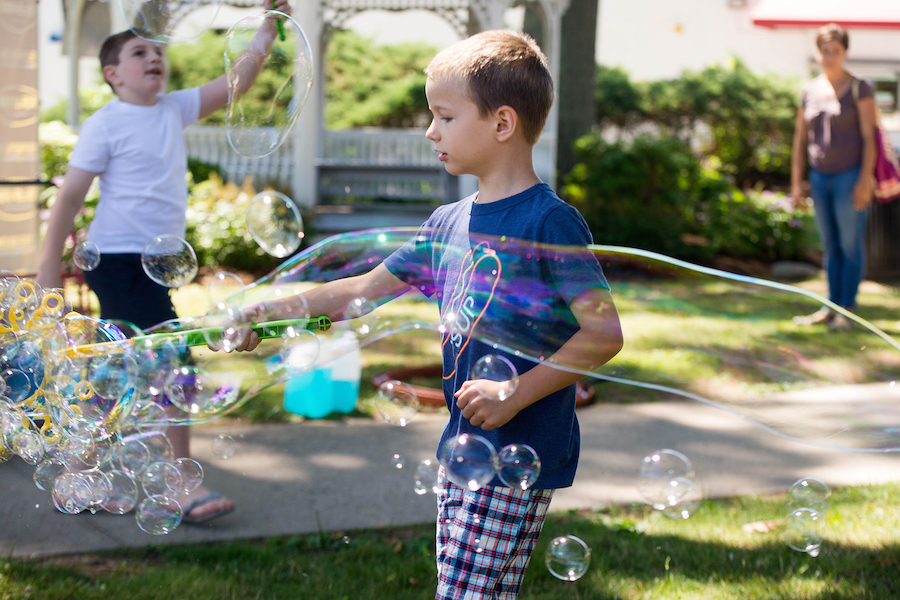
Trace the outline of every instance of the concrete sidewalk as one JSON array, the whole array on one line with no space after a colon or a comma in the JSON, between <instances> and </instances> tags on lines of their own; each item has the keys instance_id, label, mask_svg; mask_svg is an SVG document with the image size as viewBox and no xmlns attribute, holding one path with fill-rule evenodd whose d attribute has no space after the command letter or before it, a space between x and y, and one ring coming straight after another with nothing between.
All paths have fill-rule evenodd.
<instances>
[{"instance_id":1,"label":"concrete sidewalk","mask_svg":"<svg viewBox=\"0 0 900 600\"><path fill-rule=\"evenodd\" d=\"M183 525L167 536L153 536L140 531L132 514L117 517L108 513L65 515L54 509L49 494L38 490L31 479L35 468L16 458L0 466L0 555L33 556L96 551L126 546L213 541L313 533L320 529L330 532L431 522L436 513L434 496L417 496L413 490L415 464L423 458L432 458L445 417L419 414L408 427L400 428L364 419L313 421L290 425L207 425L194 428L194 456L205 468L207 485L236 500L237 511L203 526ZM676 448L693 460L698 482L707 497L759 494L784 491L801 476L817 476L833 486L867 484L900 479L900 454L858 453L826 449L783 439L724 411L698 403L681 401L628 405L595 405L578 410L582 433L582 457L574 487L557 492L550 510L577 509L640 501L636 477L643 456L658 448ZM225 432L239 442L236 454L228 460L214 459L211 440ZM405 457L405 466L398 470L391 460L395 452Z\"/></svg>"}]
</instances>

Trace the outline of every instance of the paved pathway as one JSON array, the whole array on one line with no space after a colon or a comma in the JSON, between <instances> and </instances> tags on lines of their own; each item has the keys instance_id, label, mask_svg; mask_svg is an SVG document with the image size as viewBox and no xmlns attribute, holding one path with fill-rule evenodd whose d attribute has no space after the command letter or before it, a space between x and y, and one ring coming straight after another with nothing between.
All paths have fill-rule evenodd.
<instances>
[{"instance_id":1,"label":"paved pathway","mask_svg":"<svg viewBox=\"0 0 900 600\"><path fill-rule=\"evenodd\" d=\"M37 489L32 481L34 468L16 458L0 466L0 555L29 556L86 552L125 546L224 540L313 533L319 528L329 532L430 522L435 516L434 496L413 493L413 466L422 458L432 458L444 419L436 415L419 415L407 428L398 428L364 419L313 421L289 425L209 424L194 429L194 454L206 470L206 484L236 500L236 512L203 526L183 525L167 536L152 536L139 530L132 515L116 516L107 513L66 515L54 510L49 495ZM582 429L582 457L575 485L556 494L551 511L641 501L635 485L641 458L656 448L675 448L692 458L699 483L708 497L782 492L801 476L816 476L835 486L900 480L900 454L869 454L824 449L782 439L721 410L692 402L660 402L651 404L613 405L598 404L578 410ZM223 432L234 436L239 444L237 453L227 461L213 458L211 440ZM405 467L398 470L391 462L394 452L405 457Z\"/></svg>"}]
</instances>

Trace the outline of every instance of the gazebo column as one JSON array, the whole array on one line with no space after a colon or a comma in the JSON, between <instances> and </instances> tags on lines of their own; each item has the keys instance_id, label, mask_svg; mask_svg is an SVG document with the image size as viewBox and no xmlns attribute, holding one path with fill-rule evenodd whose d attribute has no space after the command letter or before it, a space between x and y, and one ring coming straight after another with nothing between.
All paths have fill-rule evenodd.
<instances>
[{"instance_id":1,"label":"gazebo column","mask_svg":"<svg viewBox=\"0 0 900 600\"><path fill-rule=\"evenodd\" d=\"M64 39L64 44L69 60L69 83L68 100L66 110L66 120L69 126L77 128L79 124L80 105L78 92L79 84L79 62L82 14L84 9L85 0L66 0L66 27Z\"/></svg>"},{"instance_id":2,"label":"gazebo column","mask_svg":"<svg viewBox=\"0 0 900 600\"><path fill-rule=\"evenodd\" d=\"M324 22L322 7L318 2L293 3L294 10L293 17L303 27L313 54L314 80L304 107L298 116L291 134L293 138L293 160L291 180L293 199L299 206L314 207L317 201L317 168L316 163L324 132L324 100L325 88L324 83L325 49L323 40ZM294 82L298 86L304 82Z\"/></svg>"}]
</instances>

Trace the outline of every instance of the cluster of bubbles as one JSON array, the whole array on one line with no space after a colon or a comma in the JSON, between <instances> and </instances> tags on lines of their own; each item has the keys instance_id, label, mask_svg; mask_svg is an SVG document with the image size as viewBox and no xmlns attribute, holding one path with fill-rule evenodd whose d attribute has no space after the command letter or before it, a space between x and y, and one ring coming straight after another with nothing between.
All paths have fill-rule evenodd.
<instances>
[{"instance_id":1,"label":"cluster of bubbles","mask_svg":"<svg viewBox=\"0 0 900 600\"><path fill-rule=\"evenodd\" d=\"M818 527L822 517L828 510L830 503L830 490L826 483L815 477L806 477L798 480L790 488L787 497L787 504L788 512L785 519L784 532L785 540L789 547L799 552L806 553L814 557L819 555L822 542L822 537Z\"/></svg>"},{"instance_id":2,"label":"cluster of bubbles","mask_svg":"<svg viewBox=\"0 0 900 600\"><path fill-rule=\"evenodd\" d=\"M525 444L511 444L503 447L498 454L493 444L483 437L476 434L462 433L446 440L439 449L437 457L447 479L462 488L475 491L489 484L496 476L505 486L525 490L531 487L539 477L542 463L533 448Z\"/></svg>"},{"instance_id":3,"label":"cluster of bubbles","mask_svg":"<svg viewBox=\"0 0 900 600\"><path fill-rule=\"evenodd\" d=\"M638 489L647 504L673 519L689 519L696 511L700 504L699 490L695 483L695 472L691 462L683 453L670 449L659 449L644 457L640 468Z\"/></svg>"},{"instance_id":4,"label":"cluster of bubbles","mask_svg":"<svg viewBox=\"0 0 900 600\"><path fill-rule=\"evenodd\" d=\"M430 493L438 494L440 490L440 470L442 466L445 478L461 487L474 491L489 484L496 477L507 487L525 490L533 486L540 474L541 461L534 449L524 444L509 444L497 452L492 444L484 438L475 434L460 434L449 439L440 448L437 461L425 458L417 463L414 475L414 492L419 495ZM392 454L391 461L395 468L402 469L406 460L401 454Z\"/></svg>"}]
</instances>

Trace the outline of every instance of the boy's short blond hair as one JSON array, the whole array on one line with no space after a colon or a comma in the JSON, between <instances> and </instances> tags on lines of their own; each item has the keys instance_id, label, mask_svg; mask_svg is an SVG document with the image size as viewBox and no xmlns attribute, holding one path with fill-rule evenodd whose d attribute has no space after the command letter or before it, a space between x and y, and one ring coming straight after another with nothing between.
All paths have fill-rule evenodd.
<instances>
[{"instance_id":1,"label":"boy's short blond hair","mask_svg":"<svg viewBox=\"0 0 900 600\"><path fill-rule=\"evenodd\" d=\"M486 118L491 112L504 105L512 107L517 113L526 141L533 146L537 142L546 123L554 98L554 85L546 57L533 39L526 34L505 30L492 30L479 33L453 44L436 55L424 71L433 79L462 78L467 84L471 98L478 107L481 115Z\"/></svg>"}]
</instances>

